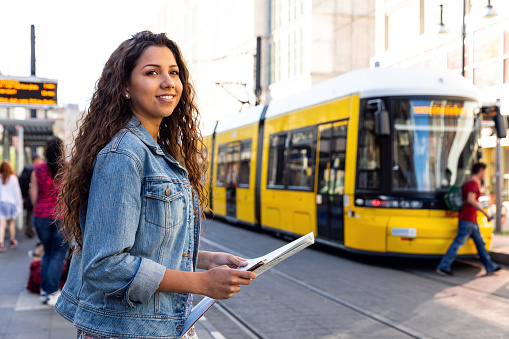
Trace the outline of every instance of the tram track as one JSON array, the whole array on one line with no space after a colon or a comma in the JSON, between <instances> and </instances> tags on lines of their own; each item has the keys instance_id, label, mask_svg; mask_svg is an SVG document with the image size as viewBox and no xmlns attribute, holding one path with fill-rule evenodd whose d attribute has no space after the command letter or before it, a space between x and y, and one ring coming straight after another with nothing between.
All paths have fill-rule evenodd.
<instances>
[{"instance_id":1,"label":"tram track","mask_svg":"<svg viewBox=\"0 0 509 339\"><path fill-rule=\"evenodd\" d=\"M299 287L320 297L343 307L372 320L386 327L391 328L410 338L424 339L429 337L418 331L409 328L401 324L395 322L382 315L374 313L324 291L296 278L290 276L274 268L267 272ZM261 331L237 314L231 309L219 301L220 311L227 316L232 318L242 326L242 330L250 334L252 338L266 338ZM201 241L222 251L228 252L243 257L249 257L249 256L210 240L203 238Z\"/></svg>"}]
</instances>

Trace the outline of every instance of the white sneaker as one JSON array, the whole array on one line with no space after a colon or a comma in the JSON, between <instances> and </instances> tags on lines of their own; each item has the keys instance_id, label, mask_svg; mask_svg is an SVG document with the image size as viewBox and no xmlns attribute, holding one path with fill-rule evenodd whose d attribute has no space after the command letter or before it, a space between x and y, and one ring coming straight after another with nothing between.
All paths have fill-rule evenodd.
<instances>
[{"instance_id":1,"label":"white sneaker","mask_svg":"<svg viewBox=\"0 0 509 339\"><path fill-rule=\"evenodd\" d=\"M60 291L55 291L57 292L52 293L47 296L47 305L52 306L52 308L56 304L59 297L61 293Z\"/></svg>"},{"instance_id":2,"label":"white sneaker","mask_svg":"<svg viewBox=\"0 0 509 339\"><path fill-rule=\"evenodd\" d=\"M42 303L46 303L48 299L47 293L41 289L40 290L40 300Z\"/></svg>"}]
</instances>

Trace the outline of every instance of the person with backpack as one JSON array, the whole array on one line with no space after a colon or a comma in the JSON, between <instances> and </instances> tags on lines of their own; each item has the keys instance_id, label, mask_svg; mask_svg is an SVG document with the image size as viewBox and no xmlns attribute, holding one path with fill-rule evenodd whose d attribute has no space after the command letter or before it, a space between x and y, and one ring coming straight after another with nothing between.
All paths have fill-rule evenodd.
<instances>
[{"instance_id":1,"label":"person with backpack","mask_svg":"<svg viewBox=\"0 0 509 339\"><path fill-rule=\"evenodd\" d=\"M32 216L33 206L30 200L29 195L30 180L32 172L37 164L43 161L41 156L36 153L32 154L32 163L25 166L22 171L19 177L19 183L21 190L23 201L23 206L26 211L24 226L25 224L25 233L28 238L33 238L36 234L35 229L34 231Z\"/></svg>"},{"instance_id":2,"label":"person with backpack","mask_svg":"<svg viewBox=\"0 0 509 339\"><path fill-rule=\"evenodd\" d=\"M473 163L471 177L462 187L462 198L464 202L459 214L458 232L446 253L442 258L435 272L442 276L452 276L451 266L457 255L459 248L464 245L470 237L473 239L482 263L486 267L487 276L501 269L501 267L494 263L491 259L485 247L485 243L479 229L477 221L477 211L481 212L487 217L488 221L492 220L492 216L489 216L478 201L481 195L480 191L481 187L480 184L485 176L486 164L481 162Z\"/></svg>"}]
</instances>

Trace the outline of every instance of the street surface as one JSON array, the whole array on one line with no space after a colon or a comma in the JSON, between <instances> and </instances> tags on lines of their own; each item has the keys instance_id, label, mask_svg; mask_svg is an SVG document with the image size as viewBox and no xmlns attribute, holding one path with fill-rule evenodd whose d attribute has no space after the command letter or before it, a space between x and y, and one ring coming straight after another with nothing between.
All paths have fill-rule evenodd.
<instances>
[{"instance_id":1,"label":"street surface","mask_svg":"<svg viewBox=\"0 0 509 339\"><path fill-rule=\"evenodd\" d=\"M506 267L494 275L488 277L479 261L456 261L453 267L454 277L442 277L435 274L436 260L400 260L361 256L318 249L311 247L284 261L255 280L232 298L219 302L204 316L226 339L249 338L268 338L272 339L291 338L452 338L509 338L509 272ZM272 235L208 219L201 247L205 250L226 251L248 258L258 257L279 247L288 242Z\"/></svg>"}]
</instances>

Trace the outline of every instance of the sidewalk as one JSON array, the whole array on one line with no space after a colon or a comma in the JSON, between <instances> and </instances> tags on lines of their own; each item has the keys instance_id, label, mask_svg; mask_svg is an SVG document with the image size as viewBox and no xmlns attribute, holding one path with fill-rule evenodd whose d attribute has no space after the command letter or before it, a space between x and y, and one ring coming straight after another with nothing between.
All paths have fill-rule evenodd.
<instances>
[{"instance_id":1,"label":"sidewalk","mask_svg":"<svg viewBox=\"0 0 509 339\"><path fill-rule=\"evenodd\" d=\"M36 240L27 238L22 232L18 231L17 239L19 243L18 247L12 250L7 248L6 252L0 253L0 270L1 274L0 285L0 339L69 339L76 338L76 330L73 325L62 317L50 307L39 302L39 295L27 291L26 287L29 271L30 259L27 253L35 248ZM214 339L225 338L204 318L194 326L200 339ZM6 245L9 239L7 234L6 239Z\"/></svg>"}]
</instances>

